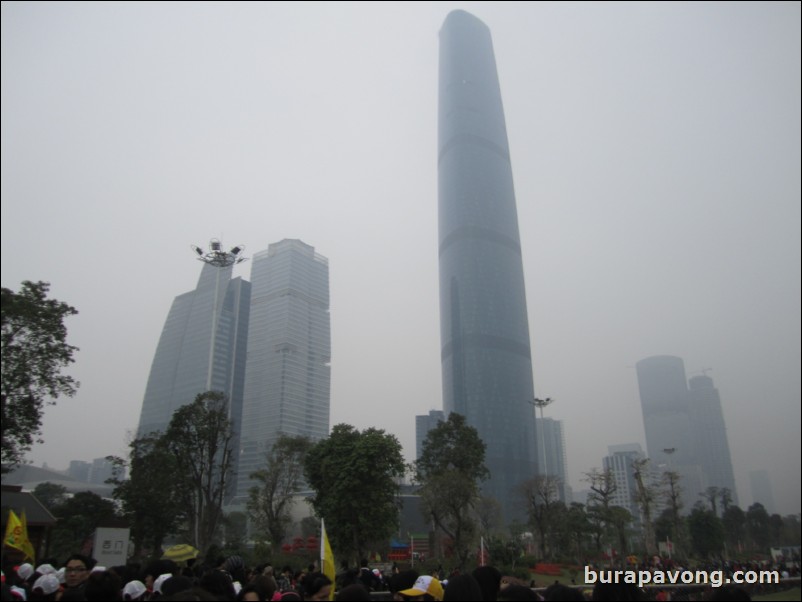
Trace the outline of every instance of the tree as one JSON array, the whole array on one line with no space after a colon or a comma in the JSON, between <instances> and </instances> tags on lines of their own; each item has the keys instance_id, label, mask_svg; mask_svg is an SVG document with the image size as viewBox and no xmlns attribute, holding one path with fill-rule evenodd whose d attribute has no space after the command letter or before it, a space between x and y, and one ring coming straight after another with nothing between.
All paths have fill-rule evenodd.
<instances>
[{"instance_id":1,"label":"tree","mask_svg":"<svg viewBox=\"0 0 802 602\"><path fill-rule=\"evenodd\" d=\"M610 469L601 470L595 468L585 475L584 480L590 484L591 492L588 497L588 506L587 511L588 517L594 527L594 533L597 549L601 548L601 540L611 523L610 509L613 496L617 489L614 473Z\"/></svg>"},{"instance_id":2,"label":"tree","mask_svg":"<svg viewBox=\"0 0 802 602\"><path fill-rule=\"evenodd\" d=\"M215 534L223 516L222 505L230 485L229 481L233 473L233 443L234 435L231 422L228 418L228 399L222 392L208 391L197 396L194 402L176 410L162 439L166 448L175 458L176 471L174 476L183 480L179 493L188 523L188 537L194 546L204 554L214 540Z\"/></svg>"},{"instance_id":3,"label":"tree","mask_svg":"<svg viewBox=\"0 0 802 602\"><path fill-rule=\"evenodd\" d=\"M657 547L655 537L652 514L657 496L657 488L652 482L644 479L650 475L649 466L650 460L644 458L633 461L633 473L636 483L636 490L634 496L635 501L640 509L642 520L642 529L644 545L647 556L651 557L657 553Z\"/></svg>"},{"instance_id":4,"label":"tree","mask_svg":"<svg viewBox=\"0 0 802 602\"><path fill-rule=\"evenodd\" d=\"M68 304L47 297L49 283L24 281L19 294L2 287L1 323L2 331L0 402L2 416L1 457L4 472L20 462L35 441L40 443L42 413L45 405L53 405L58 395L73 396L80 384L71 377L60 372L74 362L73 354L78 348L66 343L67 330L64 324L65 317L79 313Z\"/></svg>"},{"instance_id":5,"label":"tree","mask_svg":"<svg viewBox=\"0 0 802 602\"><path fill-rule=\"evenodd\" d=\"M268 534L273 552L279 551L291 521L291 512L293 501L293 494L297 491L303 476L303 460L312 444L308 437L281 435L267 453L265 467L252 473L250 477L260 485L250 488L247 504L248 514L259 531Z\"/></svg>"},{"instance_id":6,"label":"tree","mask_svg":"<svg viewBox=\"0 0 802 602\"><path fill-rule=\"evenodd\" d=\"M114 503L90 491L83 491L75 494L70 498L65 498L63 502L53 509L53 514L59 519L53 530L50 548L50 552L54 557L65 558L72 553L79 552L98 526L113 521L118 518Z\"/></svg>"},{"instance_id":7,"label":"tree","mask_svg":"<svg viewBox=\"0 0 802 602\"><path fill-rule=\"evenodd\" d=\"M177 458L168 450L166 443L157 432L142 437L131 442L128 462L116 457L107 457L118 469L127 465L129 477L126 481L115 477L107 481L115 486L112 496L120 502L124 516L129 521L135 557L140 557L145 549L158 553L168 534L176 532L186 517L181 494L186 485L178 468Z\"/></svg>"},{"instance_id":8,"label":"tree","mask_svg":"<svg viewBox=\"0 0 802 602\"><path fill-rule=\"evenodd\" d=\"M548 541L549 537L549 531L554 519L554 509L559 500L558 493L559 479L553 475L539 475L534 478L526 481L521 485L520 490L525 500L530 523L539 534L539 545L541 557L546 558L549 551Z\"/></svg>"},{"instance_id":9,"label":"tree","mask_svg":"<svg viewBox=\"0 0 802 602\"><path fill-rule=\"evenodd\" d=\"M764 506L759 503L754 503L746 510L746 531L753 544L755 550L763 552L768 548L770 541L770 520L769 515Z\"/></svg>"},{"instance_id":10,"label":"tree","mask_svg":"<svg viewBox=\"0 0 802 602\"><path fill-rule=\"evenodd\" d=\"M33 491L33 494L52 514L56 508L65 502L67 498L67 488L61 485L48 482L44 482L37 484Z\"/></svg>"},{"instance_id":11,"label":"tree","mask_svg":"<svg viewBox=\"0 0 802 602\"><path fill-rule=\"evenodd\" d=\"M311 502L317 516L325 520L326 531L336 554L356 560L364 556L373 542L385 543L397 527L399 510L399 481L406 469L401 450L401 446L396 437L371 427L362 432L347 424L337 424L329 437L314 444L307 453L304 462L305 478L314 492Z\"/></svg>"},{"instance_id":12,"label":"tree","mask_svg":"<svg viewBox=\"0 0 802 602\"><path fill-rule=\"evenodd\" d=\"M731 505L722 513L722 522L725 532L726 543L730 546L730 550L738 550L742 548L746 534L746 516L743 510L739 506Z\"/></svg>"},{"instance_id":13,"label":"tree","mask_svg":"<svg viewBox=\"0 0 802 602\"><path fill-rule=\"evenodd\" d=\"M480 494L479 483L490 475L484 463L485 445L474 428L468 425L463 415L452 412L446 421L441 422L433 429L429 431L424 441L420 458L415 462L415 477L420 486L419 490L423 512L432 519L437 527L450 538L458 561L458 568L463 568L472 549L476 532L476 522L474 512Z\"/></svg>"},{"instance_id":14,"label":"tree","mask_svg":"<svg viewBox=\"0 0 802 602\"><path fill-rule=\"evenodd\" d=\"M693 509L688 518L688 528L693 548L701 558L705 559L718 554L723 550L725 537L724 528L721 521L716 515L714 510L705 508L700 502ZM709 502L712 497L707 497Z\"/></svg>"},{"instance_id":15,"label":"tree","mask_svg":"<svg viewBox=\"0 0 802 602\"><path fill-rule=\"evenodd\" d=\"M674 549L676 554L680 556L686 551L685 543L686 541L684 523L680 514L683 507L682 496L683 489L680 484L680 473L670 470L663 473L662 477L667 508L671 514L672 526L671 537L674 543Z\"/></svg>"}]
</instances>

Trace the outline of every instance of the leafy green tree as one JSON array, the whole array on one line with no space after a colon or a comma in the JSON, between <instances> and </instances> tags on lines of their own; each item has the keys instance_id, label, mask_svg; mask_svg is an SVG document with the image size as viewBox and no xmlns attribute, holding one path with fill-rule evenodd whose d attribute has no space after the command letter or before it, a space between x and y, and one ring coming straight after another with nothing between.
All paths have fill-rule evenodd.
<instances>
[{"instance_id":1,"label":"leafy green tree","mask_svg":"<svg viewBox=\"0 0 802 602\"><path fill-rule=\"evenodd\" d=\"M406 469L400 445L396 437L372 427L361 432L348 424L337 424L329 437L314 444L307 453L304 462L305 478L314 492L311 502L317 516L325 520L326 530L336 554L356 560L366 555L371 543L378 542L385 543L397 527L399 511L399 482Z\"/></svg>"},{"instance_id":2,"label":"leafy green tree","mask_svg":"<svg viewBox=\"0 0 802 602\"><path fill-rule=\"evenodd\" d=\"M415 477L420 486L419 492L424 513L433 520L436 526L451 539L460 569L464 567L470 553L474 548L477 526L474 512L480 495L480 482L488 478L489 472L484 463L485 445L474 428L469 426L462 415L452 412L446 421L441 422L428 433L424 441L420 458L415 462Z\"/></svg>"},{"instance_id":3,"label":"leafy green tree","mask_svg":"<svg viewBox=\"0 0 802 602\"><path fill-rule=\"evenodd\" d=\"M730 505L723 511L722 518L722 522L725 532L725 540L731 551L739 549L745 542L746 538L746 516L743 510L738 506Z\"/></svg>"},{"instance_id":4,"label":"leafy green tree","mask_svg":"<svg viewBox=\"0 0 802 602\"><path fill-rule=\"evenodd\" d=\"M182 480L182 485L179 489L179 498L186 514L189 541L204 554L212 544L223 514L222 505L230 484L229 480L233 473L233 447L234 433L228 415L228 401L225 394L214 390L197 395L195 401L176 410L162 440L167 451L174 456L176 471L174 475Z\"/></svg>"},{"instance_id":5,"label":"leafy green tree","mask_svg":"<svg viewBox=\"0 0 802 602\"><path fill-rule=\"evenodd\" d=\"M67 332L64 319L79 312L67 304L47 297L49 283L24 281L18 293L2 287L1 319L2 333L0 399L2 417L0 458L5 472L21 462L34 441L40 442L42 414L45 405L52 405L59 395L72 397L80 383L60 372L74 362L73 353L78 349L66 342Z\"/></svg>"},{"instance_id":6,"label":"leafy green tree","mask_svg":"<svg viewBox=\"0 0 802 602\"><path fill-rule=\"evenodd\" d=\"M259 484L250 489L247 504L248 514L259 532L268 535L273 552L278 552L292 520L291 513L293 502L293 495L298 489L303 477L303 460L312 443L308 437L281 435L267 453L265 467L254 472L249 476Z\"/></svg>"},{"instance_id":7,"label":"leafy green tree","mask_svg":"<svg viewBox=\"0 0 802 602\"><path fill-rule=\"evenodd\" d=\"M140 558L146 549L157 554L168 534L176 532L186 517L181 496L182 489L187 487L178 468L177 460L157 432L142 437L131 442L128 462L116 457L107 457L118 469L127 465L129 478L123 481L116 476L108 481L115 486L112 496L121 503L123 514L130 524L131 538L134 544L134 556ZM114 471L118 474L123 474L118 470Z\"/></svg>"},{"instance_id":8,"label":"leafy green tree","mask_svg":"<svg viewBox=\"0 0 802 602\"><path fill-rule=\"evenodd\" d=\"M746 530L748 535L754 546L754 549L762 552L766 550L770 543L770 518L768 513L763 505L759 503L754 503L747 509L746 516Z\"/></svg>"},{"instance_id":9,"label":"leafy green tree","mask_svg":"<svg viewBox=\"0 0 802 602\"><path fill-rule=\"evenodd\" d=\"M48 482L41 482L33 489L33 495L52 513L54 509L64 503L67 498L67 490L64 486Z\"/></svg>"},{"instance_id":10,"label":"leafy green tree","mask_svg":"<svg viewBox=\"0 0 802 602\"><path fill-rule=\"evenodd\" d=\"M608 507L606 518L616 537L616 543L619 555L619 559L623 560L629 552L627 537L627 530L631 523L633 518L629 510L620 506L615 505Z\"/></svg>"},{"instance_id":11,"label":"leafy green tree","mask_svg":"<svg viewBox=\"0 0 802 602\"><path fill-rule=\"evenodd\" d=\"M724 528L720 519L716 516L715 511L697 504L692 511L687 520L692 547L699 557L705 559L717 555L723 550L725 537Z\"/></svg>"},{"instance_id":12,"label":"leafy green tree","mask_svg":"<svg viewBox=\"0 0 802 602\"><path fill-rule=\"evenodd\" d=\"M98 526L109 523L119 518L114 503L101 497L91 491L77 492L71 498L65 498L63 502L54 508L53 513L59 521L53 529L50 550L53 556L62 559L73 553L79 552Z\"/></svg>"}]
</instances>

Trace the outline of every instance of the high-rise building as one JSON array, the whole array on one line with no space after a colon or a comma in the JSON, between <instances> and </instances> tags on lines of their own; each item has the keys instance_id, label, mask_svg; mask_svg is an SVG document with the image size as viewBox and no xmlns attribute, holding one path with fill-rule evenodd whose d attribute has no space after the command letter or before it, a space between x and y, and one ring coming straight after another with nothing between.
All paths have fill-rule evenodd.
<instances>
[{"instance_id":1,"label":"high-rise building","mask_svg":"<svg viewBox=\"0 0 802 602\"><path fill-rule=\"evenodd\" d=\"M703 375L689 378L689 414L698 462L704 474L706 487L726 488L730 490L733 504L739 505L726 429L719 393L710 377Z\"/></svg>"},{"instance_id":2,"label":"high-rise building","mask_svg":"<svg viewBox=\"0 0 802 602\"><path fill-rule=\"evenodd\" d=\"M434 429L438 424L446 420L444 412L439 410L432 410L426 415L420 415L416 416L416 459L420 459L422 454L423 444L430 430Z\"/></svg>"},{"instance_id":3,"label":"high-rise building","mask_svg":"<svg viewBox=\"0 0 802 602\"><path fill-rule=\"evenodd\" d=\"M486 444L486 464L492 476L483 489L500 502L507 520L524 514L514 491L521 483L536 476L537 467L534 417L529 404L534 397L529 333L521 248L507 134L490 30L480 20L461 10L449 13L440 32L438 173L439 183L439 240L441 349L444 411L461 413Z\"/></svg>"},{"instance_id":4,"label":"high-rise building","mask_svg":"<svg viewBox=\"0 0 802 602\"><path fill-rule=\"evenodd\" d=\"M539 438L540 452L538 456L538 474L554 476L559 480L558 489L560 500L567 504L571 503L567 487L566 458L564 434L562 421L555 420L551 418L536 419L536 431Z\"/></svg>"},{"instance_id":5,"label":"high-rise building","mask_svg":"<svg viewBox=\"0 0 802 602\"><path fill-rule=\"evenodd\" d=\"M238 467L237 502L244 501L252 484L249 475L263 466L266 454L280 434L305 436L318 440L328 436L330 413L330 334L328 260L300 240L284 239L252 257L251 283L252 288L242 422L241 449Z\"/></svg>"},{"instance_id":6,"label":"high-rise building","mask_svg":"<svg viewBox=\"0 0 802 602\"><path fill-rule=\"evenodd\" d=\"M238 433L244 379L245 355L250 295L250 284L240 278L231 279L232 267L217 267L208 263L203 265L196 289L176 297L169 312L154 356L143 402L137 436L166 430L175 411L182 406L192 403L198 394L211 390L224 392L229 400L229 417Z\"/></svg>"},{"instance_id":7,"label":"high-rise building","mask_svg":"<svg viewBox=\"0 0 802 602\"><path fill-rule=\"evenodd\" d=\"M682 359L671 356L655 356L639 361L636 365L648 454L654 465L679 473L684 511L688 513L701 494L710 486L725 487L731 490L733 500L738 501L720 399L711 379L706 376L692 377L689 388Z\"/></svg>"},{"instance_id":8,"label":"high-rise building","mask_svg":"<svg viewBox=\"0 0 802 602\"><path fill-rule=\"evenodd\" d=\"M616 488L611 497L610 504L622 507L628 510L637 522L641 522L640 510L636 500L637 488L634 463L646 457L639 443L618 445L608 446L608 456L603 458L603 470L612 472L615 482ZM653 479L649 478L650 484Z\"/></svg>"}]
</instances>

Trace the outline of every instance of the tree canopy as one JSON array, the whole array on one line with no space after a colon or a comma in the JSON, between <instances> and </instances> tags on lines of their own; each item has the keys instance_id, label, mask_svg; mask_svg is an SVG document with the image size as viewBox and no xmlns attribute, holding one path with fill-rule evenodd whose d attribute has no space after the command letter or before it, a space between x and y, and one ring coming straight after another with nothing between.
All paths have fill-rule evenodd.
<instances>
[{"instance_id":1,"label":"tree canopy","mask_svg":"<svg viewBox=\"0 0 802 602\"><path fill-rule=\"evenodd\" d=\"M297 491L303 476L303 463L305 456L312 444L308 437L281 435L266 455L264 468L256 471L249 476L259 484L250 489L247 505L248 513L253 521L258 532L267 534L274 552L278 551L291 522L292 496Z\"/></svg>"},{"instance_id":2,"label":"tree canopy","mask_svg":"<svg viewBox=\"0 0 802 602\"><path fill-rule=\"evenodd\" d=\"M177 468L177 461L174 455L169 452L165 443L158 433L144 436L131 442L128 464L129 479L125 480L115 478L109 481L116 486L112 496L121 503L123 513L130 525L135 557L139 557L144 549L157 552L168 535L175 532L186 517L180 491L185 485ZM114 457L107 457L118 467L126 464L124 460Z\"/></svg>"},{"instance_id":3,"label":"tree canopy","mask_svg":"<svg viewBox=\"0 0 802 602\"><path fill-rule=\"evenodd\" d=\"M307 481L314 492L311 502L317 516L323 518L335 553L357 559L365 556L372 543L381 542L383 546L397 527L399 508L399 481L405 471L401 445L395 436L371 427L361 432L349 424L337 424L328 438L317 442L306 454L304 470Z\"/></svg>"},{"instance_id":4,"label":"tree canopy","mask_svg":"<svg viewBox=\"0 0 802 602\"><path fill-rule=\"evenodd\" d=\"M80 384L70 376L62 374L62 370L74 362L73 353L78 349L66 342L67 332L64 319L79 312L67 304L47 297L49 283L24 281L18 293L2 287L2 349L1 353L2 375L0 386L0 404L2 408L2 460L5 470L21 462L34 441L40 441L42 414L45 405L54 403L57 396L73 396Z\"/></svg>"},{"instance_id":5,"label":"tree canopy","mask_svg":"<svg viewBox=\"0 0 802 602\"><path fill-rule=\"evenodd\" d=\"M423 511L427 517L432 519L437 527L450 538L460 566L464 567L476 535L477 525L475 509L480 496L480 482L490 475L484 463L485 445L474 428L467 424L464 416L452 412L446 421L441 422L427 434L420 457L415 464L415 476L419 485Z\"/></svg>"},{"instance_id":6,"label":"tree canopy","mask_svg":"<svg viewBox=\"0 0 802 602\"><path fill-rule=\"evenodd\" d=\"M174 456L176 471L173 475L184 480L178 492L180 502L185 510L188 523L188 537L195 547L204 553L212 542L223 515L222 507L233 473L233 445L234 433L228 415L228 400L225 394L214 390L197 395L195 401L176 410L162 439L167 451Z\"/></svg>"}]
</instances>

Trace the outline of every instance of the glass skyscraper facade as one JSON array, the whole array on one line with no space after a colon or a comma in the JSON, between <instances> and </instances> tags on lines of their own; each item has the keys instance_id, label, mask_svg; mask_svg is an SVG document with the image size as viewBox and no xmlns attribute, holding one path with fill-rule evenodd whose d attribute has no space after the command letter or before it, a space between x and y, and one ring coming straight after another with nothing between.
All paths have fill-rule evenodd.
<instances>
[{"instance_id":1,"label":"glass skyscraper facade","mask_svg":"<svg viewBox=\"0 0 802 602\"><path fill-rule=\"evenodd\" d=\"M143 402L137 435L142 436L152 432L166 430L174 412L182 406L193 402L198 394L211 390L224 392L229 398L229 417L234 424L235 432L239 431L243 390L248 319L250 303L250 284L240 278L231 279L232 267L219 267L204 263L196 289L176 297L168 314L154 357Z\"/></svg>"},{"instance_id":2,"label":"glass skyscraper facade","mask_svg":"<svg viewBox=\"0 0 802 602\"><path fill-rule=\"evenodd\" d=\"M711 378L704 376L694 376L687 382L683 359L672 356L653 356L637 362L636 367L648 454L654 466L679 472L685 513L689 512L706 488L712 486L730 489L735 504L738 499L720 399Z\"/></svg>"},{"instance_id":3,"label":"glass skyscraper facade","mask_svg":"<svg viewBox=\"0 0 802 602\"><path fill-rule=\"evenodd\" d=\"M521 483L536 476L537 468L534 414L531 402L534 396L526 300L516 206L506 128L490 31L484 23L462 10L448 14L440 33L438 176L441 343L444 411L462 413L486 443L486 464L492 474L483 491L499 500L507 519L524 515L515 491Z\"/></svg>"},{"instance_id":4,"label":"glass skyscraper facade","mask_svg":"<svg viewBox=\"0 0 802 602\"><path fill-rule=\"evenodd\" d=\"M248 476L264 465L265 455L280 434L307 436L316 441L329 435L330 385L330 331L328 261L300 240L286 239L253 256L251 277L252 291L242 421L241 446L238 473L237 502L244 502L252 483Z\"/></svg>"}]
</instances>

